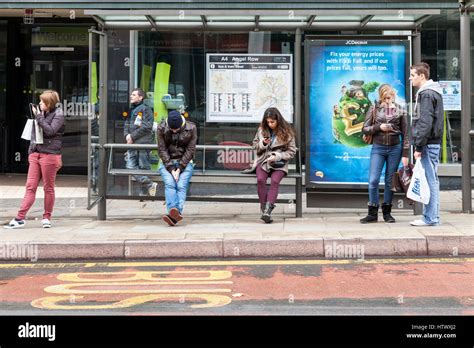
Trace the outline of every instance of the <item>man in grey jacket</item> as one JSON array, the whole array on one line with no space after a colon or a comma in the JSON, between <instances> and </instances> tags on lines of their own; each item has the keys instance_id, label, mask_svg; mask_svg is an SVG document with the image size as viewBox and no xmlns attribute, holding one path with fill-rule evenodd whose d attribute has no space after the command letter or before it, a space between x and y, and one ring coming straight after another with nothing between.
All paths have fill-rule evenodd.
<instances>
[{"instance_id":1,"label":"man in grey jacket","mask_svg":"<svg viewBox=\"0 0 474 348\"><path fill-rule=\"evenodd\" d=\"M414 156L415 160L421 160L430 189L430 199L427 205L423 205L423 218L409 223L414 226L434 226L439 225L440 221L439 214L439 180L437 175L437 171L444 128L444 112L442 96L442 90L439 84L430 79L430 68L428 64L424 63L418 63L410 67L410 79L414 87L419 87L416 97L416 101L412 123L412 137L411 142L415 149Z\"/></svg>"},{"instance_id":2,"label":"man in grey jacket","mask_svg":"<svg viewBox=\"0 0 474 348\"><path fill-rule=\"evenodd\" d=\"M145 93L141 88L135 88L130 95L131 108L124 125L124 134L127 144L154 144L153 124L154 120L153 113L149 107L145 105L143 101ZM139 169L150 170L150 150L128 150L126 154L126 169ZM140 175L134 175L134 179L140 183L140 195L143 196L148 193L151 197L156 195L157 183L152 181L148 176Z\"/></svg>"}]
</instances>

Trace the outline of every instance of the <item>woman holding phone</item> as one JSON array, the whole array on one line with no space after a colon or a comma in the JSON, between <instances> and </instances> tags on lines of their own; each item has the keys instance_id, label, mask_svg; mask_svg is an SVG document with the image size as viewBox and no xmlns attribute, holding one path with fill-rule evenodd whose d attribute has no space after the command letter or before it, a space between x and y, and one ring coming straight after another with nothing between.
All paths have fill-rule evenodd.
<instances>
[{"instance_id":1,"label":"woman holding phone","mask_svg":"<svg viewBox=\"0 0 474 348\"><path fill-rule=\"evenodd\" d=\"M382 171L384 164L386 167L385 176L384 199L382 206L383 217L385 222L391 223L396 222L391 213L393 193L391 190L391 186L393 175L398 169L401 157L404 167L408 166L409 140L407 134L408 127L406 110L401 106L395 102L396 92L389 84L384 84L379 87L379 99L374 106L369 109L366 116L362 132L367 135L372 135L373 143L370 158L369 183L369 192L368 215L359 222L366 223L377 222L378 218L379 200L379 184Z\"/></svg>"},{"instance_id":2,"label":"woman holding phone","mask_svg":"<svg viewBox=\"0 0 474 348\"><path fill-rule=\"evenodd\" d=\"M284 176L288 174L288 161L295 156L296 150L294 131L291 126L283 117L277 108L271 107L266 110L258 130L253 141L253 146L257 153L257 157L251 169L256 169L257 181L257 188L261 209L262 215L261 219L266 223L272 223L271 213L275 206L278 194L279 185ZM270 188L267 190L267 177L271 178Z\"/></svg>"},{"instance_id":3,"label":"woman holding phone","mask_svg":"<svg viewBox=\"0 0 474 348\"><path fill-rule=\"evenodd\" d=\"M43 218L41 222L43 228L51 228L51 215L53 210L55 198L55 184L56 174L62 165L61 155L62 143L62 137L64 133L65 126L65 122L62 110L57 106L59 102L59 96L57 92L53 90L46 90L40 96L40 100L39 107L31 104L32 114L36 117L37 125L42 129L43 135L43 143L36 143L35 130L33 126L28 155L29 166L26 187L26 192L16 217L3 227L9 229L21 228L25 226L25 219L27 213L35 201L37 188L40 180L43 179L44 199L44 209Z\"/></svg>"}]
</instances>

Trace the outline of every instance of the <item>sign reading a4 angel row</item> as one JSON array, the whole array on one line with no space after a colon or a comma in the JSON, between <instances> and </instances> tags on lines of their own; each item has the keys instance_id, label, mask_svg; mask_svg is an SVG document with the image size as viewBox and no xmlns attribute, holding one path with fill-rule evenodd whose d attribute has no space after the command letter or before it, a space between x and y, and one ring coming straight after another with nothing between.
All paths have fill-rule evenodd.
<instances>
[{"instance_id":1,"label":"sign reading a4 angel row","mask_svg":"<svg viewBox=\"0 0 474 348\"><path fill-rule=\"evenodd\" d=\"M207 97L206 122L213 122L260 123L264 112L268 107L277 107L287 121L293 123L292 84L292 56L279 54L207 54Z\"/></svg>"}]
</instances>

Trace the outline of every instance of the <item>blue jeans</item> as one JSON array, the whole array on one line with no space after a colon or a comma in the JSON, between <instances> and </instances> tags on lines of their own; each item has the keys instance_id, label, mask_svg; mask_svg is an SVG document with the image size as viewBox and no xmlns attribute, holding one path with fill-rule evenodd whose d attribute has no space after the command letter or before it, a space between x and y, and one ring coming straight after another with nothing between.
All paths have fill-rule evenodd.
<instances>
[{"instance_id":1,"label":"blue jeans","mask_svg":"<svg viewBox=\"0 0 474 348\"><path fill-rule=\"evenodd\" d=\"M425 171L425 175L430 189L430 199L428 204L423 206L423 221L428 224L435 225L440 224L439 211L439 180L437 175L437 171L439 162L440 148L440 144L428 144L422 148L421 162Z\"/></svg>"},{"instance_id":2,"label":"blue jeans","mask_svg":"<svg viewBox=\"0 0 474 348\"><path fill-rule=\"evenodd\" d=\"M137 169L150 170L150 150L128 150L126 160L126 169ZM134 175L135 180L140 183L141 187L140 192L142 194L146 194L148 189L152 186L153 182L148 176L138 175Z\"/></svg>"},{"instance_id":3,"label":"blue jeans","mask_svg":"<svg viewBox=\"0 0 474 348\"><path fill-rule=\"evenodd\" d=\"M181 214L183 210L186 199L187 190L191 178L193 173L194 164L189 162L184 171L181 173L177 183L171 174L160 161L159 167L159 171L165 186L165 197L167 209L168 214L171 208L177 208Z\"/></svg>"},{"instance_id":4,"label":"blue jeans","mask_svg":"<svg viewBox=\"0 0 474 348\"><path fill-rule=\"evenodd\" d=\"M379 184L382 171L384 164L386 165L384 195L384 203L391 204L393 196L393 192L391 190L391 186L393 175L398 169L402 153L402 144L400 143L396 145L387 145L373 144L371 152L369 176L369 203L373 205L379 205Z\"/></svg>"}]
</instances>

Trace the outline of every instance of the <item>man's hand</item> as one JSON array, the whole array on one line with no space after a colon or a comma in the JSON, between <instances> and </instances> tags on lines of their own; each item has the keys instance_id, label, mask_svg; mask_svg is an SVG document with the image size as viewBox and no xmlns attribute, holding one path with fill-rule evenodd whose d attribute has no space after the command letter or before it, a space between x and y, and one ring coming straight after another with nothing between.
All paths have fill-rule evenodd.
<instances>
[{"instance_id":1,"label":"man's hand","mask_svg":"<svg viewBox=\"0 0 474 348\"><path fill-rule=\"evenodd\" d=\"M409 161L408 157L402 157L402 163L404 167L407 167L409 163Z\"/></svg>"},{"instance_id":2,"label":"man's hand","mask_svg":"<svg viewBox=\"0 0 474 348\"><path fill-rule=\"evenodd\" d=\"M423 153L416 151L414 153L414 159L417 160L421 158L421 154Z\"/></svg>"},{"instance_id":3,"label":"man's hand","mask_svg":"<svg viewBox=\"0 0 474 348\"><path fill-rule=\"evenodd\" d=\"M133 144L133 141L130 134L129 133L126 137L127 144Z\"/></svg>"},{"instance_id":4,"label":"man's hand","mask_svg":"<svg viewBox=\"0 0 474 348\"><path fill-rule=\"evenodd\" d=\"M180 169L178 168L174 170L171 173L176 182L178 182L180 174Z\"/></svg>"}]
</instances>

